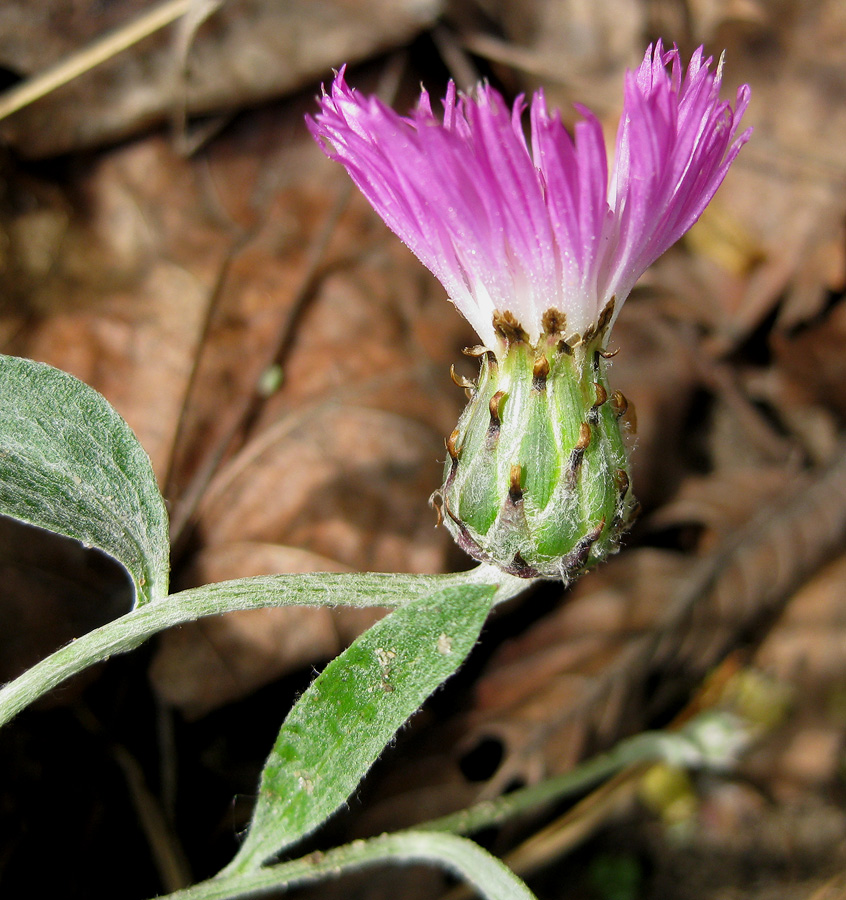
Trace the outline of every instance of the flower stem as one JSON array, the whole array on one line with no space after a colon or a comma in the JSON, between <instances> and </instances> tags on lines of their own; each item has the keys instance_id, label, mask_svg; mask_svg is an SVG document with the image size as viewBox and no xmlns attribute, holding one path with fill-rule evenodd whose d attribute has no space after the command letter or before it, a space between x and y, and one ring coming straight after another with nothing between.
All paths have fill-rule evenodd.
<instances>
[{"instance_id":1,"label":"flower stem","mask_svg":"<svg viewBox=\"0 0 846 900\"><path fill-rule=\"evenodd\" d=\"M475 583L488 583L497 585L496 602L501 602L526 589L530 584L483 565L471 571L451 575L355 574L323 573L263 576L213 584L185 591L139 607L67 644L0 689L0 726L12 719L20 711L63 681L88 667L118 654L132 650L161 630L207 616L248 609L288 605L373 607L393 608L417 597L449 587Z\"/></svg>"},{"instance_id":2,"label":"flower stem","mask_svg":"<svg viewBox=\"0 0 846 900\"><path fill-rule=\"evenodd\" d=\"M451 834L410 830L352 842L324 853L316 852L300 859L272 866L211 879L167 896L166 900L231 900L243 897L254 897L288 888L298 887L377 864L398 864L433 863L462 878L479 889L488 900L534 900L534 894L499 860L468 839Z\"/></svg>"},{"instance_id":3,"label":"flower stem","mask_svg":"<svg viewBox=\"0 0 846 900\"><path fill-rule=\"evenodd\" d=\"M412 829L358 841L323 852L316 852L296 860L259 868L231 872L169 895L165 900L227 900L260 895L322 880L378 863L434 862L480 886L475 878L483 867L471 857L477 845L458 836L502 823L516 816L586 790L619 771L640 763L663 760L689 766L721 767L733 758L740 747L738 740L742 730L734 716L708 711L694 718L677 733L647 732L623 741L608 753L595 757L569 772L504 796L416 826ZM522 895L505 893L507 897Z\"/></svg>"},{"instance_id":4,"label":"flower stem","mask_svg":"<svg viewBox=\"0 0 846 900\"><path fill-rule=\"evenodd\" d=\"M533 811L571 795L582 792L622 770L641 763L661 760L688 767L722 767L733 761L748 736L735 716L725 713L707 711L694 718L677 732L650 731L625 739L608 752L589 759L570 771L530 786L516 790L491 801L487 801L414 827L419 831L435 831L465 834L500 824L525 812Z\"/></svg>"}]
</instances>

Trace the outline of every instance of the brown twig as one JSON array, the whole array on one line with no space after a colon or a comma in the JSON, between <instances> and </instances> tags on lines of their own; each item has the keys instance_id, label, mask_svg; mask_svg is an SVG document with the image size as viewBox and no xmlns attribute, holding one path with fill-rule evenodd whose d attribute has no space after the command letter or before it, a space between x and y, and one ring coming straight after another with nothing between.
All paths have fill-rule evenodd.
<instances>
[{"instance_id":1,"label":"brown twig","mask_svg":"<svg viewBox=\"0 0 846 900\"><path fill-rule=\"evenodd\" d=\"M168 0L116 30L105 35L77 52L73 53L46 71L29 79L0 96L0 121L38 100L129 48L150 35L172 23L189 11L195 0Z\"/></svg>"}]
</instances>

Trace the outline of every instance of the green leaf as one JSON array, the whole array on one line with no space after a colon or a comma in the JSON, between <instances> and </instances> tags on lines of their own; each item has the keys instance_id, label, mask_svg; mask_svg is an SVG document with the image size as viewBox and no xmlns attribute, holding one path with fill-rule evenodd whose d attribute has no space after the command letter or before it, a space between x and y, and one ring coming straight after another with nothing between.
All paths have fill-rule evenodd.
<instances>
[{"instance_id":1,"label":"green leaf","mask_svg":"<svg viewBox=\"0 0 846 900\"><path fill-rule=\"evenodd\" d=\"M0 356L0 514L79 540L83 545L96 547L122 563L133 580L138 606L167 595L169 550L167 513L148 457L130 428L100 394L71 375L44 364L10 356Z\"/></svg>"},{"instance_id":2,"label":"green leaf","mask_svg":"<svg viewBox=\"0 0 846 900\"><path fill-rule=\"evenodd\" d=\"M326 667L296 704L285 721L262 774L259 796L250 828L240 852L224 872L244 871L259 865L315 829L345 802L396 732L434 690L460 666L475 643L492 604L496 589L495 585L469 584L441 589L396 610L366 632Z\"/></svg>"}]
</instances>

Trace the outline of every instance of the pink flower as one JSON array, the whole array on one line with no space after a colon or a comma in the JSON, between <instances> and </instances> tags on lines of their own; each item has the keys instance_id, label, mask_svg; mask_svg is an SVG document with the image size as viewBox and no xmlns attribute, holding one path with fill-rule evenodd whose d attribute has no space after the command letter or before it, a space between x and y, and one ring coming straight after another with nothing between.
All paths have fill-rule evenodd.
<instances>
[{"instance_id":1,"label":"pink flower","mask_svg":"<svg viewBox=\"0 0 846 900\"><path fill-rule=\"evenodd\" d=\"M697 49L684 73L678 49L665 51L660 41L648 49L638 70L626 74L623 109L610 179L601 125L589 110L579 107L582 117L571 138L557 113L548 113L542 90L533 97L530 111L531 141L523 134L523 98L510 110L499 93L482 83L467 97L448 87L442 120L433 113L428 94L423 91L415 111L403 118L376 98L363 96L347 86L342 68L309 126L329 157L340 161L376 211L442 283L451 299L488 348L501 352L492 320L495 312L510 311L535 343L543 332L543 313L552 308L565 314L567 334L585 334L613 298L615 316L642 272L692 226L713 196L751 130L737 132L749 98L749 87L738 88L735 107L719 99L722 64L711 71L713 60Z\"/></svg>"}]
</instances>

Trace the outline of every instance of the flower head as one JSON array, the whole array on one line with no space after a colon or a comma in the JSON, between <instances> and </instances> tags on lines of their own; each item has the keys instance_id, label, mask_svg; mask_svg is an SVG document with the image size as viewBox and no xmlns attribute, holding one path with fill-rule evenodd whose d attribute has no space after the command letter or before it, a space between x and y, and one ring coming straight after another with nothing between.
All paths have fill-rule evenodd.
<instances>
[{"instance_id":1,"label":"flower head","mask_svg":"<svg viewBox=\"0 0 846 900\"><path fill-rule=\"evenodd\" d=\"M664 50L661 42L648 48L639 69L627 73L614 164L610 177L600 122L585 107L571 137L557 112L548 112L542 90L532 98L529 141L523 131L524 100L519 97L511 110L498 92L483 83L470 95L458 95L452 82L443 101L443 116L435 116L425 89L409 117L400 116L375 97L363 96L346 85L342 68L309 127L330 157L341 162L379 215L440 280L453 303L472 325L485 345L500 355L504 350L494 325L494 313L510 312L535 345L544 330L544 314L551 309L565 316L567 334L582 335L596 325L613 299L613 317L643 271L691 227L713 196L750 132L737 133L749 96L748 85L738 89L735 106L719 99L722 68L697 49L684 73L678 49Z\"/></svg>"},{"instance_id":2,"label":"flower head","mask_svg":"<svg viewBox=\"0 0 846 900\"><path fill-rule=\"evenodd\" d=\"M697 49L684 73L677 48L666 52L660 42L648 49L639 70L627 74L614 166L609 175L601 125L585 108L571 138L557 113L549 114L541 91L530 106L530 140L524 134L522 97L511 107L487 84L460 97L451 83L438 117L425 90L408 118L397 114L376 98L362 96L347 86L342 69L309 126L329 157L340 161L378 213L443 284L452 301L481 337L479 379L469 389L469 402L447 444L444 484L432 497L457 543L473 556L521 576L570 579L616 550L635 513L624 435L627 400L608 388L605 343L615 316L642 272L690 228L708 204L750 132L737 133L748 99L748 86L738 90L735 108L719 99L721 68Z\"/></svg>"}]
</instances>

